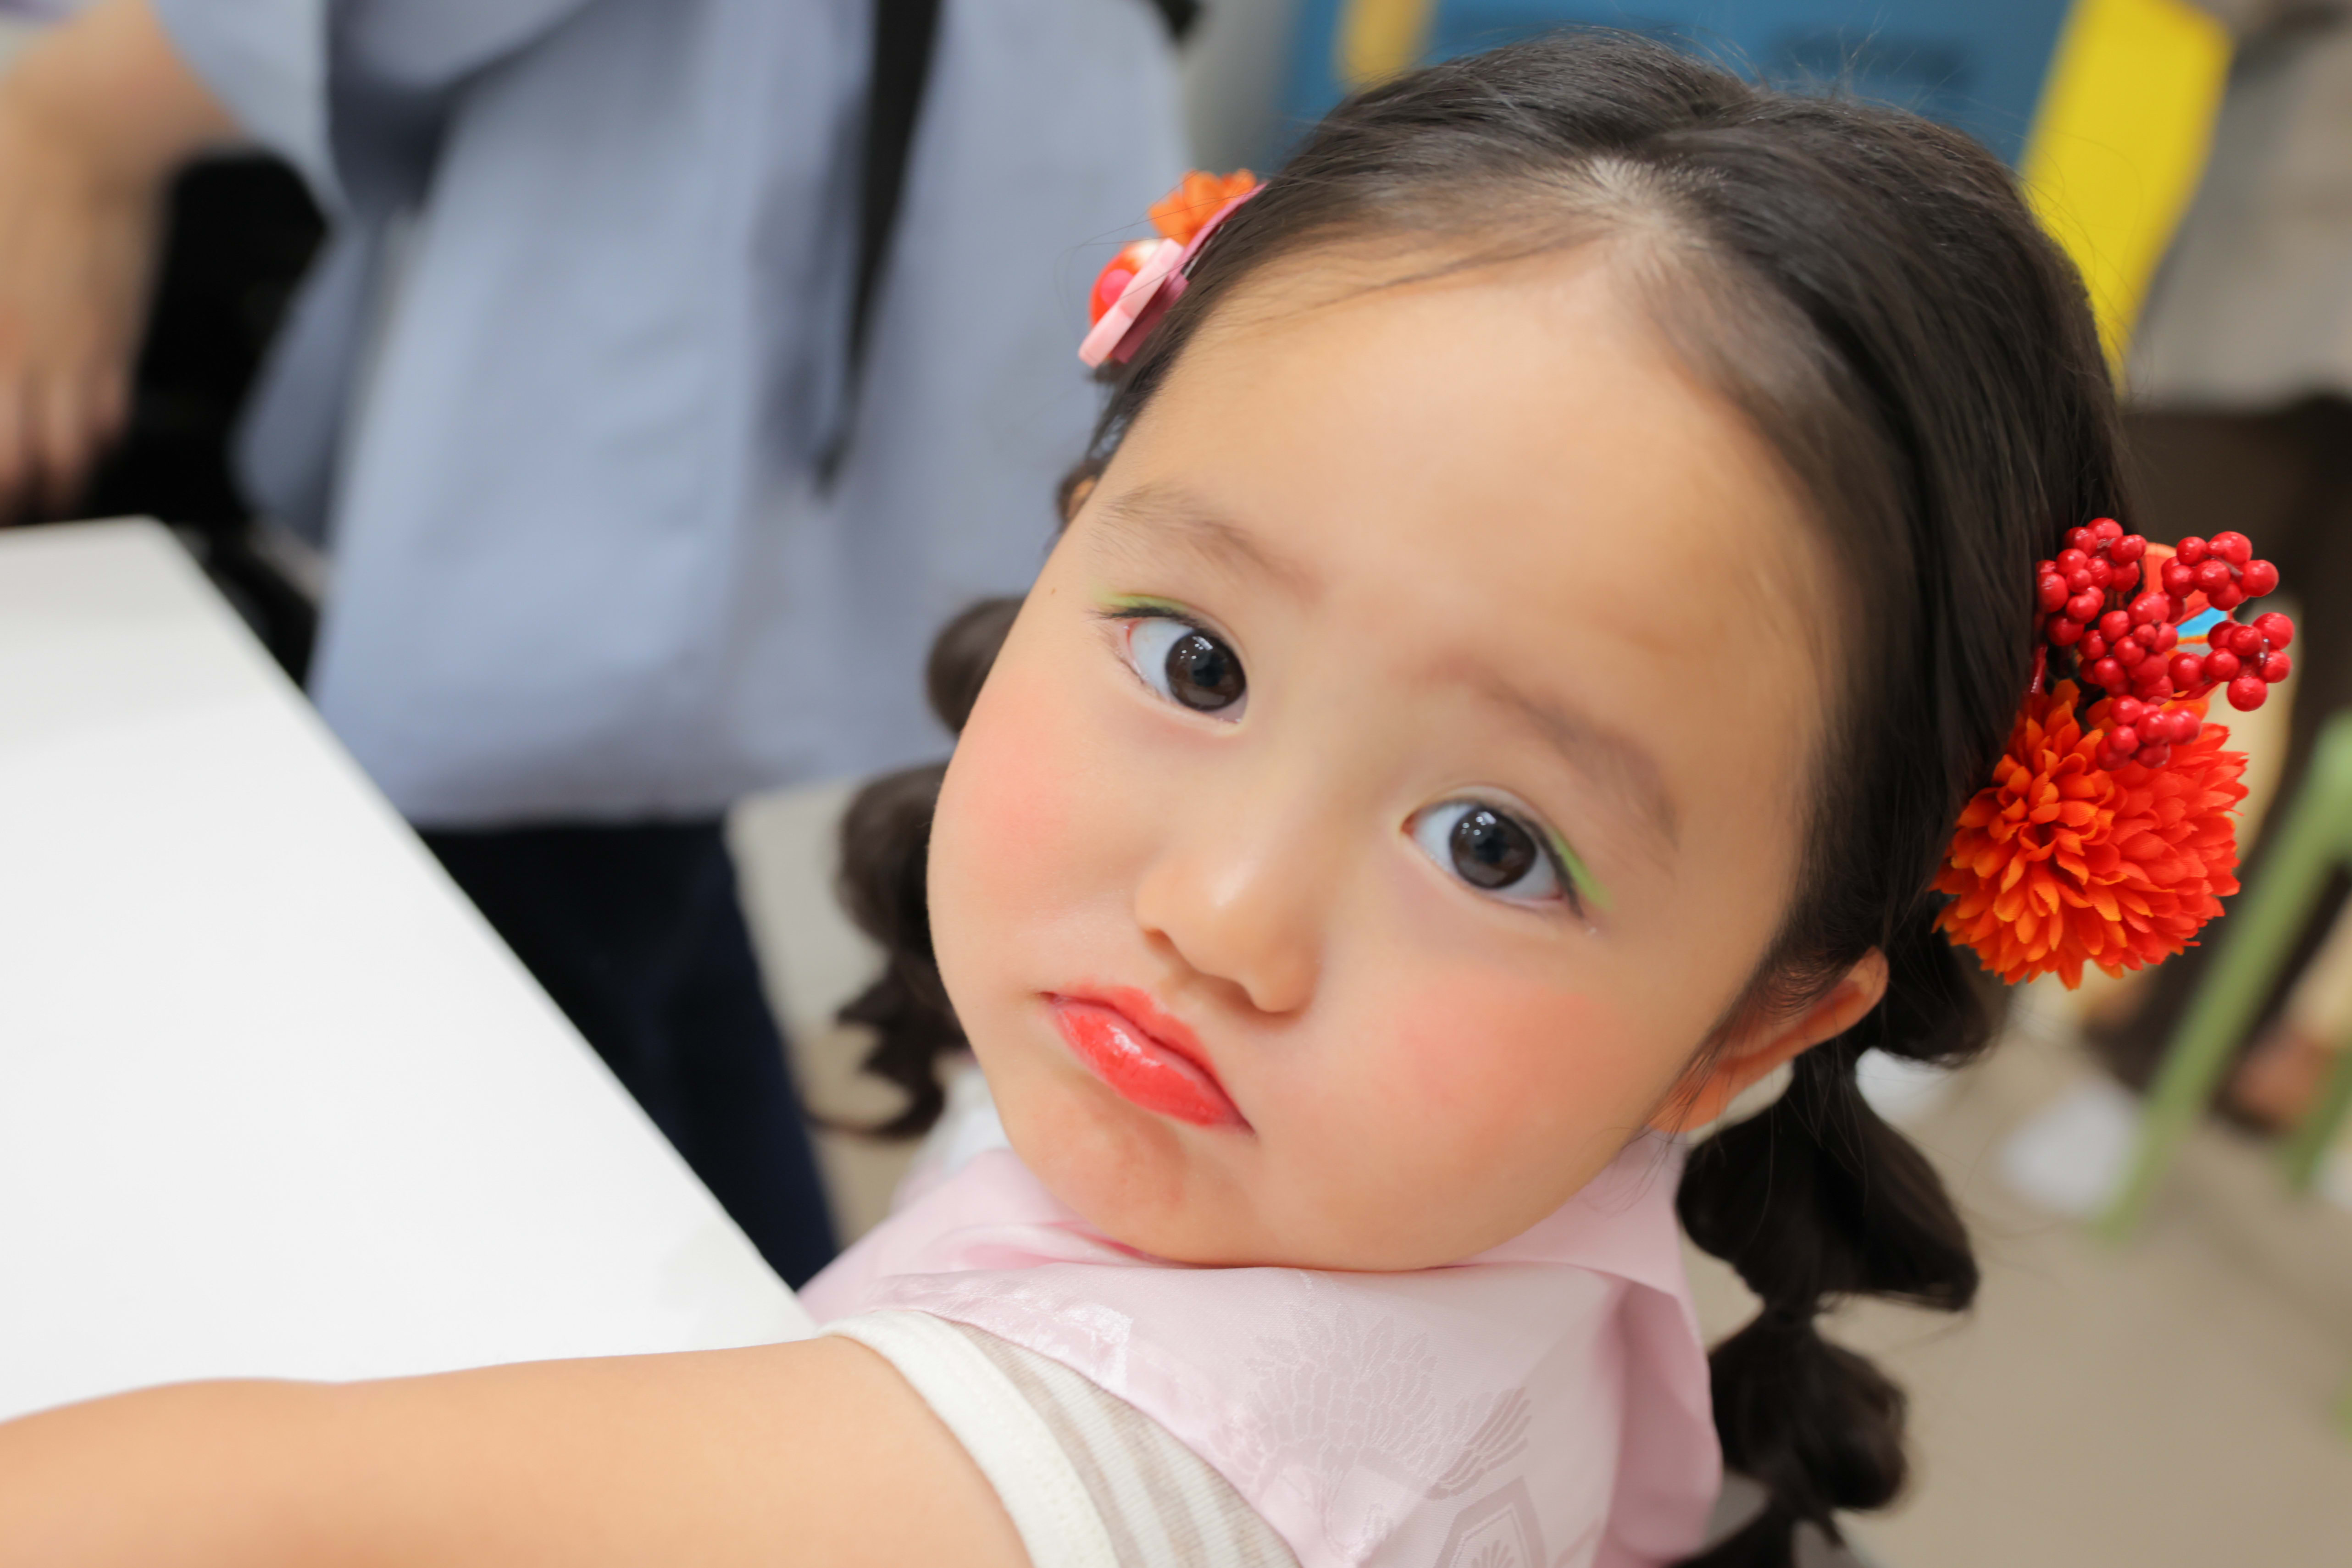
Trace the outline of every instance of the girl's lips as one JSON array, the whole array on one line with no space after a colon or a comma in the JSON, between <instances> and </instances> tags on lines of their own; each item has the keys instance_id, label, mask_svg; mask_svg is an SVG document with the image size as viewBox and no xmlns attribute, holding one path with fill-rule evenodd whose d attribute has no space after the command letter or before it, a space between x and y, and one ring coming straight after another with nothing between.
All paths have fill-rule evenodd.
<instances>
[{"instance_id":1,"label":"girl's lips","mask_svg":"<svg viewBox=\"0 0 2352 1568\"><path fill-rule=\"evenodd\" d=\"M1199 1045L1183 1024L1160 1011L1142 992L1123 988L1093 995L1050 994L1046 998L1058 1029L1074 1053L1108 1087L1146 1110L1199 1126L1248 1126L1213 1073L1198 1060Z\"/></svg>"}]
</instances>

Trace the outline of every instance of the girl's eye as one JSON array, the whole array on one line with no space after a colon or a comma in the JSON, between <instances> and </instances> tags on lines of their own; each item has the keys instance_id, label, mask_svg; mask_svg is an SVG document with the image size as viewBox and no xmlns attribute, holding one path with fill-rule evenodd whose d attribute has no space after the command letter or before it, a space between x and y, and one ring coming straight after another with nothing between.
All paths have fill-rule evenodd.
<instances>
[{"instance_id":1,"label":"girl's eye","mask_svg":"<svg viewBox=\"0 0 2352 1568\"><path fill-rule=\"evenodd\" d=\"M1162 614L1131 620L1127 657L1139 676L1160 695L1193 711L1222 714L1241 703L1246 692L1246 680L1238 657L1227 643L1195 626Z\"/></svg>"},{"instance_id":2,"label":"girl's eye","mask_svg":"<svg viewBox=\"0 0 2352 1568\"><path fill-rule=\"evenodd\" d=\"M1452 800L1429 807L1416 815L1410 827L1415 842L1433 861L1477 890L1515 903L1575 902L1541 834L1506 812L1476 800Z\"/></svg>"}]
</instances>

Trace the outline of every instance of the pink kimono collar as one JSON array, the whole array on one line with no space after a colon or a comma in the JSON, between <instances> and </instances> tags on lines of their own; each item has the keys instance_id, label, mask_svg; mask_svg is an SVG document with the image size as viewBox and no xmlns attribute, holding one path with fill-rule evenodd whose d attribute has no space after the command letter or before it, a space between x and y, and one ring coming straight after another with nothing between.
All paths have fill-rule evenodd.
<instances>
[{"instance_id":1,"label":"pink kimono collar","mask_svg":"<svg viewBox=\"0 0 2352 1568\"><path fill-rule=\"evenodd\" d=\"M1673 1202L1681 1151L1645 1136L1559 1210L1521 1236L1454 1267L1392 1274L1186 1267L1140 1256L1108 1240L1052 1197L1009 1149L981 1154L851 1248L802 1292L820 1322L884 1308L914 1309L981 1329L1060 1362L1150 1416L1225 1477L1289 1544L1304 1568L1367 1564L1623 1568L1673 1563L1696 1549L1721 1479L1706 1361L1685 1274Z\"/></svg>"}]
</instances>

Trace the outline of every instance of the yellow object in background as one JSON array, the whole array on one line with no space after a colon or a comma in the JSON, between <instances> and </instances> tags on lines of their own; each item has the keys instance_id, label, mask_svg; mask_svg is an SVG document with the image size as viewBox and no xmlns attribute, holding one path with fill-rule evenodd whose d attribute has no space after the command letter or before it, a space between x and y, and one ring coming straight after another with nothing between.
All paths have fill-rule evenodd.
<instances>
[{"instance_id":1,"label":"yellow object in background","mask_svg":"<svg viewBox=\"0 0 2352 1568\"><path fill-rule=\"evenodd\" d=\"M1351 90L1402 72L1416 64L1426 48L1439 0L1348 0L1335 36L1335 75Z\"/></svg>"},{"instance_id":2,"label":"yellow object in background","mask_svg":"<svg viewBox=\"0 0 2352 1568\"><path fill-rule=\"evenodd\" d=\"M2119 371L2147 291L2201 177L2230 65L2231 41L2220 23L2182 0L2077 0L2061 33L2022 162L2022 174L2034 212L2072 256L2086 281L2111 361Z\"/></svg>"}]
</instances>

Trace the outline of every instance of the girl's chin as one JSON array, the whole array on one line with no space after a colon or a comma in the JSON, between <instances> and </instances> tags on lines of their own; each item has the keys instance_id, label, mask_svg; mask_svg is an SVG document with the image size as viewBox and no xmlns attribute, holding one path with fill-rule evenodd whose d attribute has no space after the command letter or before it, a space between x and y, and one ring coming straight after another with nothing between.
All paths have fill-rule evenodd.
<instances>
[{"instance_id":1,"label":"girl's chin","mask_svg":"<svg viewBox=\"0 0 2352 1568\"><path fill-rule=\"evenodd\" d=\"M1229 1174L1207 1168L1165 1121L1111 1095L1088 1079L1085 1092L1056 1095L1055 1103L1014 1108L999 1103L1009 1137L1024 1163L1053 1196L1112 1241L1171 1261L1207 1264L1265 1260L1245 1256L1249 1226L1244 1189Z\"/></svg>"}]
</instances>

